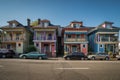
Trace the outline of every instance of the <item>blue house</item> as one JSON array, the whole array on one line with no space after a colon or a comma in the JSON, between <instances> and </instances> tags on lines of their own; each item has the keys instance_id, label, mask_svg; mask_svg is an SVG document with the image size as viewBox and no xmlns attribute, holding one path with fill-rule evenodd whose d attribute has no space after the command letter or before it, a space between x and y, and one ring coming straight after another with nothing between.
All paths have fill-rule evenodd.
<instances>
[{"instance_id":1,"label":"blue house","mask_svg":"<svg viewBox=\"0 0 120 80\"><path fill-rule=\"evenodd\" d=\"M118 43L119 45L118 37L119 39L119 32L120 28L112 26L113 22L108 22L106 21L104 22L98 26L92 29L88 32L89 46L89 47L91 50L91 51L96 53L96 52L100 53L98 52L106 52L109 53L107 52L117 53L119 48Z\"/></svg>"}]
</instances>

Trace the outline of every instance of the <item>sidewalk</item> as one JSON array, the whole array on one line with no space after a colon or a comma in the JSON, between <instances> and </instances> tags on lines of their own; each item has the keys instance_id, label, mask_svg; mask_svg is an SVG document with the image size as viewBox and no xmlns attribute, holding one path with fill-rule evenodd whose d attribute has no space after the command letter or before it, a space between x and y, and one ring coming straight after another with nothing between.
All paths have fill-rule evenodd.
<instances>
[{"instance_id":1,"label":"sidewalk","mask_svg":"<svg viewBox=\"0 0 120 80\"><path fill-rule=\"evenodd\" d=\"M48 60L64 60L64 58L62 57L48 57Z\"/></svg>"}]
</instances>

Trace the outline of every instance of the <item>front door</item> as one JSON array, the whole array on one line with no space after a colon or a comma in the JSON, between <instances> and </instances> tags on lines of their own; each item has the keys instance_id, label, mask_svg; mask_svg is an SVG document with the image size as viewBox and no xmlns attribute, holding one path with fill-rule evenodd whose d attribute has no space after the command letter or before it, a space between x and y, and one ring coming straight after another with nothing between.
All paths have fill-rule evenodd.
<instances>
[{"instance_id":1,"label":"front door","mask_svg":"<svg viewBox=\"0 0 120 80\"><path fill-rule=\"evenodd\" d=\"M9 43L7 46L7 49L10 49L11 45Z\"/></svg>"},{"instance_id":2,"label":"front door","mask_svg":"<svg viewBox=\"0 0 120 80\"><path fill-rule=\"evenodd\" d=\"M77 50L77 46L72 46L72 52L76 52Z\"/></svg>"},{"instance_id":3,"label":"front door","mask_svg":"<svg viewBox=\"0 0 120 80\"><path fill-rule=\"evenodd\" d=\"M114 53L114 45L110 45L110 51Z\"/></svg>"},{"instance_id":4,"label":"front door","mask_svg":"<svg viewBox=\"0 0 120 80\"><path fill-rule=\"evenodd\" d=\"M45 53L51 51L49 49L49 45L48 44L44 44L44 51Z\"/></svg>"},{"instance_id":5,"label":"front door","mask_svg":"<svg viewBox=\"0 0 120 80\"><path fill-rule=\"evenodd\" d=\"M52 56L55 56L55 47L56 46L52 45Z\"/></svg>"}]
</instances>

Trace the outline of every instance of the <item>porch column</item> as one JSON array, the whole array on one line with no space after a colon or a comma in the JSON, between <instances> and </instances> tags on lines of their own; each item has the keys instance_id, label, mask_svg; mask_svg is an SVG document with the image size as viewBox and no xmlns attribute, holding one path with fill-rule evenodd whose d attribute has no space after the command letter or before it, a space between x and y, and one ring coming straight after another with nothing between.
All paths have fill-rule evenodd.
<instances>
[{"instance_id":1,"label":"porch column","mask_svg":"<svg viewBox=\"0 0 120 80\"><path fill-rule=\"evenodd\" d=\"M52 50L51 49L51 42L50 44L50 49L49 47L51 53Z\"/></svg>"},{"instance_id":2,"label":"porch column","mask_svg":"<svg viewBox=\"0 0 120 80\"><path fill-rule=\"evenodd\" d=\"M39 44L39 49L41 54L41 41Z\"/></svg>"},{"instance_id":3,"label":"porch column","mask_svg":"<svg viewBox=\"0 0 120 80\"><path fill-rule=\"evenodd\" d=\"M80 47L81 52L82 52L83 44L81 44Z\"/></svg>"},{"instance_id":4,"label":"porch column","mask_svg":"<svg viewBox=\"0 0 120 80\"><path fill-rule=\"evenodd\" d=\"M64 44L64 51L66 51L66 44Z\"/></svg>"},{"instance_id":5,"label":"porch column","mask_svg":"<svg viewBox=\"0 0 120 80\"><path fill-rule=\"evenodd\" d=\"M37 35L38 37L37 30L35 34L36 34L36 40L38 40L38 39Z\"/></svg>"}]
</instances>

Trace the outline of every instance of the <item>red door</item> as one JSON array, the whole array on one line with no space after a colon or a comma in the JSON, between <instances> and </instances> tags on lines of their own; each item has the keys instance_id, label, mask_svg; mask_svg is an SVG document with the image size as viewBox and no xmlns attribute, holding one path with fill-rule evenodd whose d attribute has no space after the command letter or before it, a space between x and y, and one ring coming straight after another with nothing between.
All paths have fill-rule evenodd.
<instances>
[{"instance_id":1,"label":"red door","mask_svg":"<svg viewBox=\"0 0 120 80\"><path fill-rule=\"evenodd\" d=\"M55 56L55 47L56 46L52 45L52 56Z\"/></svg>"}]
</instances>

